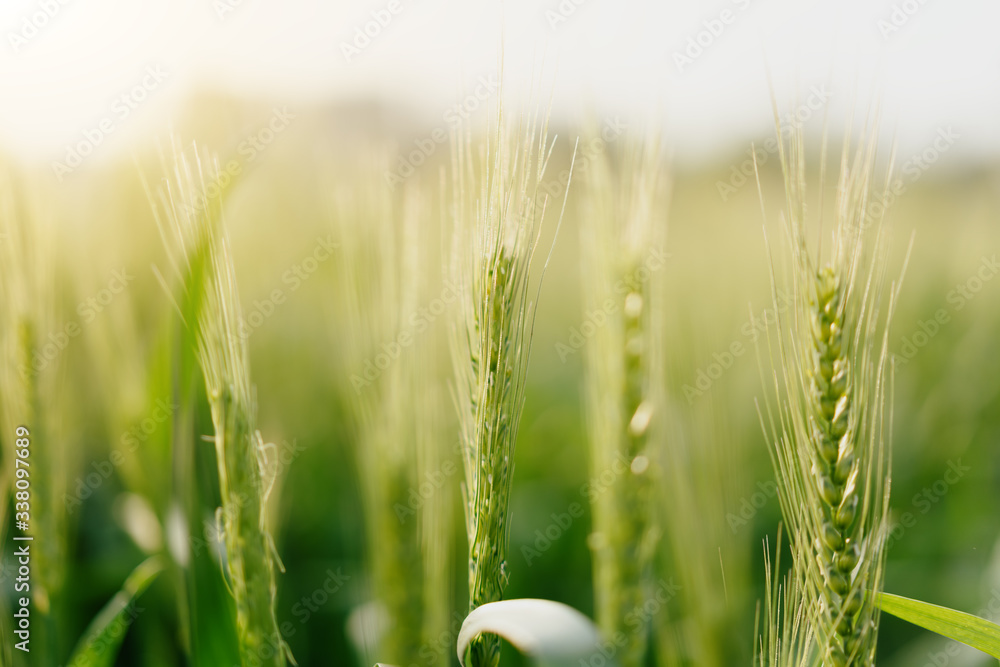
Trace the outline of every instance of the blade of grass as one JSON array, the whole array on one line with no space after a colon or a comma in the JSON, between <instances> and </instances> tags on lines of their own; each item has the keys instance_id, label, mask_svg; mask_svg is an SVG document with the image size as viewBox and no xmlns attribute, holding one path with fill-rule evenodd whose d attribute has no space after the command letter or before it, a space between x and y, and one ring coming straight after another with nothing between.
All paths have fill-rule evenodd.
<instances>
[{"instance_id":1,"label":"blade of grass","mask_svg":"<svg viewBox=\"0 0 1000 667\"><path fill-rule=\"evenodd\" d=\"M133 609L133 603L152 583L163 570L165 566L162 558L155 556L142 562L127 578L122 588L102 609L93 620L78 643L69 662L69 667L110 667L114 662L125 636L125 632L134 620L137 611Z\"/></svg>"},{"instance_id":2,"label":"blade of grass","mask_svg":"<svg viewBox=\"0 0 1000 667\"><path fill-rule=\"evenodd\" d=\"M929 603L887 593L880 593L876 598L876 603L883 611L908 622L979 650L1000 660L1000 626L990 621L962 612Z\"/></svg>"}]
</instances>

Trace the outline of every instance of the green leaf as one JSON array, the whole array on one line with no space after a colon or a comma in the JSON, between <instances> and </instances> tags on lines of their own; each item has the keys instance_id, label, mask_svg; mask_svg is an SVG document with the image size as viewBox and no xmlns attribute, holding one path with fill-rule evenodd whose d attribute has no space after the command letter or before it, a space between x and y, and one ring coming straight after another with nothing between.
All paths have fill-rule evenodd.
<instances>
[{"instance_id":1,"label":"green leaf","mask_svg":"<svg viewBox=\"0 0 1000 667\"><path fill-rule=\"evenodd\" d=\"M95 617L76 646L69 662L69 667L111 667L123 641L126 630L141 610L133 605L134 600L150 585L164 568L163 560L159 556L154 556L141 563L127 578L122 588Z\"/></svg>"},{"instance_id":2,"label":"green leaf","mask_svg":"<svg viewBox=\"0 0 1000 667\"><path fill-rule=\"evenodd\" d=\"M876 601L882 610L901 619L984 652L1000 660L1000 625L972 615L928 603L886 593L881 593Z\"/></svg>"},{"instance_id":3,"label":"green leaf","mask_svg":"<svg viewBox=\"0 0 1000 667\"><path fill-rule=\"evenodd\" d=\"M472 641L482 633L492 633L505 639L523 653L533 658L538 663L552 665L576 665L580 659L587 659L601 648L601 636L593 622L578 611L564 604L548 600L536 599L515 599L485 604L472 611L463 622L457 641L457 650L460 664L465 666L465 655ZM614 665L613 656L604 663L609 666Z\"/></svg>"}]
</instances>

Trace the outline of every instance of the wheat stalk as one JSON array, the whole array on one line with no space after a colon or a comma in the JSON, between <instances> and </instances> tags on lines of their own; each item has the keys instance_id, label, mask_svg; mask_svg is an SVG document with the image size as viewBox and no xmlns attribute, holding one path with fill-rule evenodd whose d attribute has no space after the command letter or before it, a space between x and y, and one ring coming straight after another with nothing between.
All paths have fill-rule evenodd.
<instances>
[{"instance_id":1,"label":"wheat stalk","mask_svg":"<svg viewBox=\"0 0 1000 667\"><path fill-rule=\"evenodd\" d=\"M398 346L397 357L372 381L359 382L354 396L359 419L359 453L368 528L368 547L374 596L387 618L384 632L375 643L377 658L396 664L416 664L427 660L419 651L446 631L448 609L447 578L442 576L449 564L447 536L449 489L444 483L414 509L413 496L428 478L443 477L439 423L440 402L434 391L436 364L433 336L412 326L410 317L431 300L426 278L431 234L427 203L417 188L407 184L402 203L380 190L380 180L372 175L361 188L338 194L344 256L342 265L349 322L348 334L352 377L363 380L363 363L384 352L386 344Z\"/></svg>"},{"instance_id":2,"label":"wheat stalk","mask_svg":"<svg viewBox=\"0 0 1000 667\"><path fill-rule=\"evenodd\" d=\"M474 157L469 133L455 136L452 160L455 227L453 250L453 275L459 290L460 309L458 326L453 330L452 347L456 376L455 393L463 447L465 478L463 489L469 550L470 611L483 604L502 600L507 580L506 552L509 536L509 499L515 440L523 404L526 369L535 310L529 299L529 270L537 244L546 201L539 192L552 146L547 137L547 123L539 124L536 116L518 129L509 126L501 113L496 126ZM483 635L471 643L470 658L476 667L494 667L499 661L500 643L495 635Z\"/></svg>"},{"instance_id":3,"label":"wheat stalk","mask_svg":"<svg viewBox=\"0 0 1000 667\"><path fill-rule=\"evenodd\" d=\"M785 183L793 265L792 278L797 307L792 321L779 323L790 334L777 337L780 359L774 375L775 393L786 398L774 414L768 405L765 430L769 432L782 510L789 529L796 577L816 647L814 660L836 667L873 664L879 617L871 596L881 590L885 557L885 541L891 473L886 392L888 380L888 327L898 291L898 282L890 289L888 308L884 310L887 242L881 219L870 215L875 165L875 134L873 130L852 154L846 141L842 155L831 247L826 256L807 248L804 150L800 131L780 151ZM878 223L868 228L870 218ZM785 639L792 644L803 640Z\"/></svg>"},{"instance_id":4,"label":"wheat stalk","mask_svg":"<svg viewBox=\"0 0 1000 667\"><path fill-rule=\"evenodd\" d=\"M593 476L615 469L616 461L623 460L624 468L605 492L592 498L595 590L598 621L606 636L627 638L616 659L625 667L642 665L649 635L648 623L636 624L633 619L646 601L646 590L658 533L651 509L655 467L651 441L651 425L662 411L660 342L660 291L656 288L662 267L649 269L651 251L661 255L665 229L665 179L661 169L658 142L652 141L641 150L633 146L624 160L618 178L612 175L607 156L591 161L582 242L584 253L582 284L588 313L601 312L606 320L598 326L586 350L587 406Z\"/></svg>"},{"instance_id":5,"label":"wheat stalk","mask_svg":"<svg viewBox=\"0 0 1000 667\"><path fill-rule=\"evenodd\" d=\"M14 465L5 465L0 486L0 497L7 498L5 491L12 491L12 510L24 510L23 501L29 506L28 532L32 537L32 602L39 615L33 647L44 664L62 659L66 564L66 470L71 460L60 425L59 374L65 368L64 349L54 358L41 348L61 320L56 275L57 240L47 218L42 214L37 191L32 182L18 183L14 171L0 170L0 299L0 316L3 328L2 373L0 377L2 441L10 445L3 454L5 462L14 455L14 429L23 425L31 431L29 490L12 490Z\"/></svg>"},{"instance_id":6,"label":"wheat stalk","mask_svg":"<svg viewBox=\"0 0 1000 667\"><path fill-rule=\"evenodd\" d=\"M177 149L173 183L168 180L153 208L171 260L183 282L183 300L193 306L181 309L182 316L194 318L185 322L193 339L204 380L212 417L222 506L218 515L219 531L225 541L228 579L235 602L239 652L244 665L284 666L290 654L278 629L275 613L276 587L274 567L278 557L265 522L267 496L272 482L268 477L264 444L256 427L257 412L256 397L250 378L247 338L241 332L242 317L234 268L227 237L221 226L222 200L204 196L205 178L200 157L193 163ZM196 207L199 194L208 206Z\"/></svg>"}]
</instances>

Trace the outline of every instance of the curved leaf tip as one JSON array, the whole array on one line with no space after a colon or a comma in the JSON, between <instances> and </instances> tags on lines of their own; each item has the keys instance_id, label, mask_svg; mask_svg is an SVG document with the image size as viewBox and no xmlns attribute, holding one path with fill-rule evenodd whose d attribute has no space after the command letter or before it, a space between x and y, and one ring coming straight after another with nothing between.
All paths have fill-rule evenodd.
<instances>
[{"instance_id":1,"label":"curved leaf tip","mask_svg":"<svg viewBox=\"0 0 1000 667\"><path fill-rule=\"evenodd\" d=\"M575 609L559 602L540 599L514 599L485 604L472 611L463 622L457 641L457 650L460 664L465 667L465 655L473 639L484 633L492 633L505 639L523 653L536 659L548 662L570 662L589 655L599 649L601 638L599 631L590 619Z\"/></svg>"}]
</instances>

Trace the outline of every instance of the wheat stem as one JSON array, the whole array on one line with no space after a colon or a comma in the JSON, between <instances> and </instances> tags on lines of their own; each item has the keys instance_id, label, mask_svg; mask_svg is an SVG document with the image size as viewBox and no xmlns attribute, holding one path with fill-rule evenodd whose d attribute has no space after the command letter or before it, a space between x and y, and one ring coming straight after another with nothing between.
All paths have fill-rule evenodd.
<instances>
[{"instance_id":1,"label":"wheat stem","mask_svg":"<svg viewBox=\"0 0 1000 667\"><path fill-rule=\"evenodd\" d=\"M534 306L529 301L528 271L537 245L540 220L544 215L545 202L538 193L550 150L545 126L537 127L535 120L515 133L500 116L494 139L487 141L476 161L467 135L457 136L453 158L456 232L453 256L455 281L460 286L461 320L452 337L456 375L456 396L462 434L465 477L466 524L469 542L470 609L502 599L507 580L506 550L509 536L509 499L516 431L520 420ZM471 642L471 663L477 667L494 667L499 661L500 643L495 635L485 635Z\"/></svg>"},{"instance_id":2,"label":"wheat stem","mask_svg":"<svg viewBox=\"0 0 1000 667\"><path fill-rule=\"evenodd\" d=\"M598 325L585 355L592 473L596 477L610 470L616 473L608 491L593 498L594 530L591 539L594 556L598 621L607 637L626 637L616 660L625 667L635 667L643 663L649 632L648 624L634 622L646 601L646 590L658 531L651 512L652 486L656 471L651 451L651 424L660 411L659 332L659 291L653 288L662 272L662 242L666 221L663 205L664 178L660 170L658 144L653 142L643 151L632 151L623 162L619 178L612 177L606 155L592 162L588 182L583 244L585 251L583 269L584 299L589 313L599 312L607 320Z\"/></svg>"},{"instance_id":3,"label":"wheat stem","mask_svg":"<svg viewBox=\"0 0 1000 667\"><path fill-rule=\"evenodd\" d=\"M226 236L221 227L222 200L204 196L205 177L199 160L192 164L178 150L173 183L168 184L153 212L164 236L171 261L182 277L185 295L183 300L194 305L180 313L194 319L185 322L193 341L202 372L212 417L221 502L219 527L224 540L229 584L235 600L239 652L243 665L285 666L288 652L276 620L275 548L265 521L266 501L270 483L265 477L264 444L257 429L257 404L250 378L248 347L236 284L235 271ZM202 207L196 206L199 201L208 203Z\"/></svg>"},{"instance_id":4,"label":"wheat stem","mask_svg":"<svg viewBox=\"0 0 1000 667\"><path fill-rule=\"evenodd\" d=\"M413 326L411 317L430 300L423 270L429 262L432 232L427 223L428 205L415 187L408 183L401 206L373 185L381 181L372 174L360 192L339 192L339 218L346 223L340 231L345 244L344 281L348 286L348 317L351 321L348 365L352 367L353 377L363 379L363 362L384 353L386 343L397 345L397 357L372 380L357 383L356 405L359 415L360 465L365 493L373 593L389 620L376 648L378 659L406 665L428 661L420 650L446 630L448 608L447 587L440 570L449 566L445 515L449 492L443 483L415 509L413 496L429 476L442 475L437 415L440 407L433 390L436 368L432 334ZM407 344L398 343L405 336Z\"/></svg>"}]
</instances>

